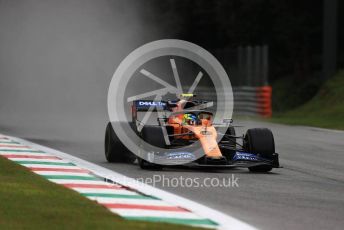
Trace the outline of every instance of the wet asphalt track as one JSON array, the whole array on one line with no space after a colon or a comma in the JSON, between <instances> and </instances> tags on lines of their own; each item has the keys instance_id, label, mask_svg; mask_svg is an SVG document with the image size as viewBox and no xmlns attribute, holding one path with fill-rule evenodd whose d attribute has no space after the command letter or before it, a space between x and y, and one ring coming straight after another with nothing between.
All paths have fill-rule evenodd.
<instances>
[{"instance_id":1,"label":"wet asphalt track","mask_svg":"<svg viewBox=\"0 0 344 230\"><path fill-rule=\"evenodd\" d=\"M267 174L254 174L245 169L206 171L182 168L172 168L161 171L142 171L137 165L119 164L110 164L105 161L101 138L93 138L88 135L81 134L77 137L71 132L62 138L52 138L46 135L29 134L35 133L33 129L29 130L16 127L2 126L0 130L5 133L27 138L44 145L58 149L134 178L146 178L155 175L163 175L167 178L178 177L198 178L202 179L207 177L216 178L227 178L234 174L238 179L239 188L225 188L221 187L209 188L164 187L164 189L214 208L262 229L342 229L344 222L344 171L343 167L344 153L344 132L330 131L306 127L296 127L250 121L243 121L238 124L245 124L246 128L238 128L238 133L249 127L269 127L275 133L276 151L280 153L280 161L284 168L276 169ZM161 188L161 182L156 185Z\"/></svg>"}]
</instances>

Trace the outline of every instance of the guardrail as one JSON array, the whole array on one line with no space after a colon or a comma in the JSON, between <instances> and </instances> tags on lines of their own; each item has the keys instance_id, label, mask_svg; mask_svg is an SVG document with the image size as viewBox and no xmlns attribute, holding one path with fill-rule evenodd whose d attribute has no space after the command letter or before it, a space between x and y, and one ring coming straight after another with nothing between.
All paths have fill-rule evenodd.
<instances>
[{"instance_id":1,"label":"guardrail","mask_svg":"<svg viewBox=\"0 0 344 230\"><path fill-rule=\"evenodd\" d=\"M265 117L271 117L272 111L271 102L272 90L271 86L252 87L246 86L240 87L233 87L234 103L234 111L236 114L247 115L259 115Z\"/></svg>"}]
</instances>

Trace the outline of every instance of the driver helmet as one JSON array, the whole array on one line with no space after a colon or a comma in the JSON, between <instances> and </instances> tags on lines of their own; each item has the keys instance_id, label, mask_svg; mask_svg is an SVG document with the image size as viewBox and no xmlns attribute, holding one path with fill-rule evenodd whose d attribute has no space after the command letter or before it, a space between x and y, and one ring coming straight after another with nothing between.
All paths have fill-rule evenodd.
<instances>
[{"instance_id":1,"label":"driver helmet","mask_svg":"<svg viewBox=\"0 0 344 230\"><path fill-rule=\"evenodd\" d=\"M197 121L197 116L193 114L187 113L188 114L184 114L183 119L183 124L188 125L196 125Z\"/></svg>"}]
</instances>

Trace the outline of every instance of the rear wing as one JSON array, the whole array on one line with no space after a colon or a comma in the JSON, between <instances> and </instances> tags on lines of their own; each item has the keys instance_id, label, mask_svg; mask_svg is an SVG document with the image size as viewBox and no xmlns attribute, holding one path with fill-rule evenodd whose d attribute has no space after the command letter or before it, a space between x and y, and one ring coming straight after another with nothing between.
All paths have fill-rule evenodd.
<instances>
[{"instance_id":1,"label":"rear wing","mask_svg":"<svg viewBox=\"0 0 344 230\"><path fill-rule=\"evenodd\" d=\"M176 103L180 100L176 100L170 101L171 100L165 101L144 100L134 100L132 103L132 121L136 121L137 119L137 112L145 112L152 111L150 112L165 111L171 111L172 108L177 106L177 104ZM195 101L191 101L186 103L192 103L191 105L193 110L203 110L208 107L212 107L213 106L213 102L209 102L204 100L199 100ZM185 105L185 111L187 111L187 105Z\"/></svg>"},{"instance_id":2,"label":"rear wing","mask_svg":"<svg viewBox=\"0 0 344 230\"><path fill-rule=\"evenodd\" d=\"M152 106L152 112L156 112L158 110L167 110L167 102L163 101L144 100L143 100L135 100L137 101L133 101L133 106L132 104L133 110L134 111L145 112L149 110Z\"/></svg>"},{"instance_id":3,"label":"rear wing","mask_svg":"<svg viewBox=\"0 0 344 230\"><path fill-rule=\"evenodd\" d=\"M162 101L144 100L135 100L137 101L133 101L132 108L132 120L134 123L137 119L137 112L146 112L150 110L151 107L151 112L156 112L159 110L165 111L168 110L167 102L166 101Z\"/></svg>"}]
</instances>

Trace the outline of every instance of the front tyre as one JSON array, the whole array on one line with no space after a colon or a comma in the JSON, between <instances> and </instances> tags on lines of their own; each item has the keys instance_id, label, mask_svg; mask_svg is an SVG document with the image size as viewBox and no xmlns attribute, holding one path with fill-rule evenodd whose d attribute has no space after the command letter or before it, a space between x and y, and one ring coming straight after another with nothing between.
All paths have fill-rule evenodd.
<instances>
[{"instance_id":1,"label":"front tyre","mask_svg":"<svg viewBox=\"0 0 344 230\"><path fill-rule=\"evenodd\" d=\"M275 153L275 145L274 138L272 133L270 129L264 128L253 128L255 129L251 129L247 130L244 140L244 148L247 152L251 153L258 154L262 157L273 160L274 158L273 154ZM270 165L261 165L257 166L249 167L250 172L267 172L271 171L273 167Z\"/></svg>"}]
</instances>

